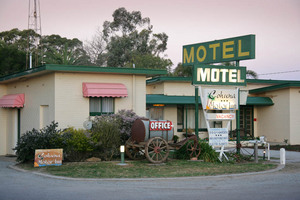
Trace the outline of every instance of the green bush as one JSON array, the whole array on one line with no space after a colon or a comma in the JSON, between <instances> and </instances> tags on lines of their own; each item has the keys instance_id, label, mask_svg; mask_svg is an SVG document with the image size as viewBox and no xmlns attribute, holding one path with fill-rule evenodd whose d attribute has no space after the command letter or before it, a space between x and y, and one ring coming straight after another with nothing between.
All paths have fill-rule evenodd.
<instances>
[{"instance_id":1,"label":"green bush","mask_svg":"<svg viewBox=\"0 0 300 200\"><path fill-rule=\"evenodd\" d=\"M207 142L199 140L199 144L201 148L201 152L198 159L203 160L206 162L214 162L218 161L218 155L215 151ZM190 141L189 141L183 146L178 150L175 153L175 158L180 159L190 159L189 152L187 151L187 147L188 143L193 142L192 140Z\"/></svg>"},{"instance_id":2,"label":"green bush","mask_svg":"<svg viewBox=\"0 0 300 200\"><path fill-rule=\"evenodd\" d=\"M105 160L111 160L113 156L117 156L119 153L119 148L121 144L121 138L119 129L119 125L117 121L114 117L108 115L104 115L95 117L91 131L91 136L92 140L94 143L97 150L100 154L100 157Z\"/></svg>"},{"instance_id":3,"label":"green bush","mask_svg":"<svg viewBox=\"0 0 300 200\"><path fill-rule=\"evenodd\" d=\"M89 137L89 133L85 130L81 129L74 129L72 126L71 128L65 129L62 133L63 146L65 159L69 161L81 161L89 157L90 156L92 151L94 151L94 147Z\"/></svg>"},{"instance_id":4,"label":"green bush","mask_svg":"<svg viewBox=\"0 0 300 200\"><path fill-rule=\"evenodd\" d=\"M63 142L60 133L59 135L60 130L57 130L58 124L59 123L52 122L51 124L40 130L32 129L31 131L27 131L24 135L21 136L15 148L17 157L17 161L22 162L32 161L34 160L35 150L38 149L48 149L61 148L63 144Z\"/></svg>"},{"instance_id":5,"label":"green bush","mask_svg":"<svg viewBox=\"0 0 300 200\"><path fill-rule=\"evenodd\" d=\"M199 157L199 159L204 160L206 162L214 162L218 161L218 153L212 148L213 147L209 145L208 142L202 141L199 142L199 143L201 147L201 153Z\"/></svg>"}]
</instances>

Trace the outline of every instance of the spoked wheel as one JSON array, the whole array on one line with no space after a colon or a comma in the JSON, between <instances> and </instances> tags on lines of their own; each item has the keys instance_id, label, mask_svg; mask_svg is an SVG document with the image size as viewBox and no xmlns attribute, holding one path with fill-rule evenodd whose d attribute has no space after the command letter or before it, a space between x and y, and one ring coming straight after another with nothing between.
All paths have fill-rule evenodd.
<instances>
[{"instance_id":1,"label":"spoked wheel","mask_svg":"<svg viewBox=\"0 0 300 200\"><path fill-rule=\"evenodd\" d=\"M157 164L164 162L165 162L168 157L169 153L169 147L167 141L160 137L155 137L148 140L145 146L145 154L147 159L151 162Z\"/></svg>"},{"instance_id":2,"label":"spoked wheel","mask_svg":"<svg viewBox=\"0 0 300 200\"><path fill-rule=\"evenodd\" d=\"M189 141L187 145L187 150L190 156L190 158L198 158L201 152L201 148L197 140L192 140L194 141Z\"/></svg>"},{"instance_id":3,"label":"spoked wheel","mask_svg":"<svg viewBox=\"0 0 300 200\"><path fill-rule=\"evenodd\" d=\"M125 152L128 157L133 160L140 160L145 158L145 155L143 150L139 147L134 146L134 141L130 138L126 141L125 146Z\"/></svg>"}]
</instances>

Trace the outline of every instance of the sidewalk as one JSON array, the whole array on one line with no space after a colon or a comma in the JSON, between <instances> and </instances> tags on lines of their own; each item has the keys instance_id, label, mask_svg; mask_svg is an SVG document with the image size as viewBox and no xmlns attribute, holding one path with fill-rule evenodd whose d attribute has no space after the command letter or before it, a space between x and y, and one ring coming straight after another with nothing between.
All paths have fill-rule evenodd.
<instances>
[{"instance_id":1,"label":"sidewalk","mask_svg":"<svg viewBox=\"0 0 300 200\"><path fill-rule=\"evenodd\" d=\"M291 163L300 162L300 152L289 151L285 151L286 153L286 163ZM270 157L271 161L278 162L279 164L280 160L280 151L278 150L270 150ZM247 155L253 154L254 150L253 148L242 148L240 152L244 154ZM258 155L259 157L263 157L263 153L264 149L258 149ZM234 153L236 149L234 148L228 148L228 150L232 152L233 151ZM268 159L268 155L266 150L265 158L266 156L266 160Z\"/></svg>"}]
</instances>

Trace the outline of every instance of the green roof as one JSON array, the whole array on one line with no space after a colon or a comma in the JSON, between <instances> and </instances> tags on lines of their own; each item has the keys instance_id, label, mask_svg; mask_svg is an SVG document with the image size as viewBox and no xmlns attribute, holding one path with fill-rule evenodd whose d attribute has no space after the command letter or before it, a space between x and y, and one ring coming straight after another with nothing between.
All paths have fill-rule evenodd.
<instances>
[{"instance_id":1,"label":"green roof","mask_svg":"<svg viewBox=\"0 0 300 200\"><path fill-rule=\"evenodd\" d=\"M159 94L147 94L146 97L146 103L149 104L161 104L172 105L183 104L187 104L192 105L190 104L195 104L195 97L193 96L170 96ZM274 104L271 98L267 97L247 97L247 105L267 106L274 105ZM201 101L199 97L199 104L201 104Z\"/></svg>"},{"instance_id":2,"label":"green roof","mask_svg":"<svg viewBox=\"0 0 300 200\"><path fill-rule=\"evenodd\" d=\"M155 83L160 82L192 82L192 77L178 77L166 76L162 76L160 77L155 77L151 79L147 80L147 84ZM260 79L246 79L247 83L251 83L266 84L277 84L275 85L282 84L291 83L295 84L299 84L300 82L300 81L286 80L278 80Z\"/></svg>"},{"instance_id":3,"label":"green roof","mask_svg":"<svg viewBox=\"0 0 300 200\"><path fill-rule=\"evenodd\" d=\"M159 77L155 77L151 79L147 80L147 82L145 83L149 84L154 83L167 81L170 82L192 82L192 77L179 77L165 76L161 76Z\"/></svg>"},{"instance_id":4,"label":"green roof","mask_svg":"<svg viewBox=\"0 0 300 200\"><path fill-rule=\"evenodd\" d=\"M147 94L146 97L146 103L149 104L172 104L195 104L195 97L193 96L170 96L159 94ZM201 104L201 101L199 97L199 104Z\"/></svg>"},{"instance_id":5,"label":"green roof","mask_svg":"<svg viewBox=\"0 0 300 200\"><path fill-rule=\"evenodd\" d=\"M155 69L151 69L129 68L106 67L92 66L81 66L65 65L47 64L34 68L30 69L17 73L2 77L0 77L0 82L10 80L17 78L25 77L29 76L33 76L46 73L55 72L69 72L88 73L94 73L127 74L132 74L149 76L166 75L167 71L165 70Z\"/></svg>"},{"instance_id":6,"label":"green roof","mask_svg":"<svg viewBox=\"0 0 300 200\"><path fill-rule=\"evenodd\" d=\"M274 105L274 104L271 98L267 97L247 97L247 100L246 105L250 105L263 106L269 106Z\"/></svg>"},{"instance_id":7,"label":"green roof","mask_svg":"<svg viewBox=\"0 0 300 200\"><path fill-rule=\"evenodd\" d=\"M281 84L272 86L266 87L255 89L249 90L250 95L251 94L262 93L270 91L274 91L275 90L288 88L295 87L300 87L300 81L293 81L295 82Z\"/></svg>"}]
</instances>

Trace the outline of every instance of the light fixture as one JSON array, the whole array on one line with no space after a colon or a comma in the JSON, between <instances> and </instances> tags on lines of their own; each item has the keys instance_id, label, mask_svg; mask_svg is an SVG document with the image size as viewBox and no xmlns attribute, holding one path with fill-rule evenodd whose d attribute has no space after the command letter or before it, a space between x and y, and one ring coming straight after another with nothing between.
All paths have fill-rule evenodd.
<instances>
[{"instance_id":1,"label":"light fixture","mask_svg":"<svg viewBox=\"0 0 300 200\"><path fill-rule=\"evenodd\" d=\"M121 163L117 164L120 165L127 165L124 160L126 160L124 158L125 146L123 145L121 145L120 148L121 159Z\"/></svg>"}]
</instances>

